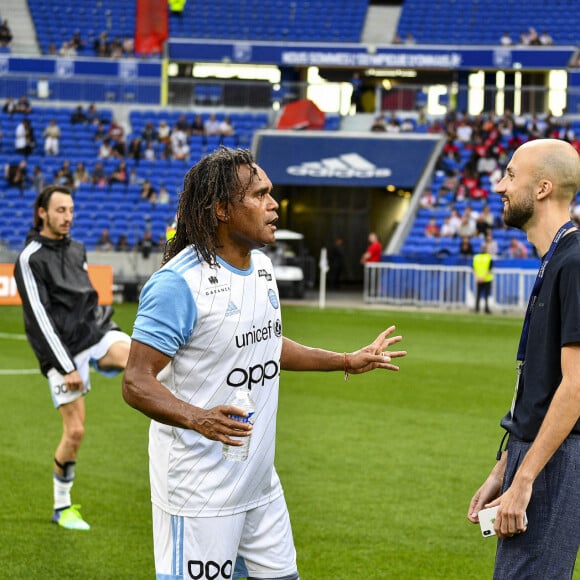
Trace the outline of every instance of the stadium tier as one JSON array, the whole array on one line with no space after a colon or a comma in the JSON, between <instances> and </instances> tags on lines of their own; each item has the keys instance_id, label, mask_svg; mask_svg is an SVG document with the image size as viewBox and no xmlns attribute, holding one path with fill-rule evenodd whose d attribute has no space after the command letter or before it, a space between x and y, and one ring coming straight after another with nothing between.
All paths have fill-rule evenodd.
<instances>
[{"instance_id":1,"label":"stadium tier","mask_svg":"<svg viewBox=\"0 0 580 580\"><path fill-rule=\"evenodd\" d=\"M521 36L532 28L539 34L547 31L555 44L578 44L579 38L577 17L578 7L578 0L557 0L547 3L543 0L527 0L522 10L523 3L513 0L498 2L494 0L405 0L402 5L402 10L398 25L399 36L403 39L410 33L415 42L423 44L453 44L462 45L487 44L498 45L503 34L507 33L515 44L519 44Z\"/></svg>"}]
</instances>

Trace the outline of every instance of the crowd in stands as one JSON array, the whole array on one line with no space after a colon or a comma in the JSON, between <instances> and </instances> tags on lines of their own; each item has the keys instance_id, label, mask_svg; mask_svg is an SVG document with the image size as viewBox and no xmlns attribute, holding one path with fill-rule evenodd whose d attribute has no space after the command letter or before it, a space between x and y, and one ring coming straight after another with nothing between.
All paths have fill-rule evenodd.
<instances>
[{"instance_id":1,"label":"crowd in stands","mask_svg":"<svg viewBox=\"0 0 580 580\"><path fill-rule=\"evenodd\" d=\"M550 34L545 30L539 34L532 26L529 29L522 32L519 37L518 42L514 42L509 32L504 32L500 39L500 44L503 46L511 46L517 44L521 46L550 46L554 44L554 42Z\"/></svg>"},{"instance_id":2,"label":"crowd in stands","mask_svg":"<svg viewBox=\"0 0 580 580\"><path fill-rule=\"evenodd\" d=\"M13 36L10 28L7 19L3 19L0 23L0 48L9 48L13 38Z\"/></svg>"},{"instance_id":3,"label":"crowd in stands","mask_svg":"<svg viewBox=\"0 0 580 580\"><path fill-rule=\"evenodd\" d=\"M514 150L526 140L546 137L562 139L569 142L580 152L580 140L567 121L560 121L550 114L543 116L517 117L508 110L502 115L486 114L470 116L465 113L450 112L439 126L446 136L445 145L436 166L435 175L431 188L426 191L420 201L420 215L427 219L422 232L425 239L433 239L433 246L423 246L422 251L437 256L458 255L467 257L474 254L485 240L493 257L524 258L533 256L533 249L522 236L521 232L507 229L503 223L500 198L494 194L495 186L502 176L506 165ZM571 215L580 222L580 198L577 198L571 208ZM444 239L455 241L442 245L435 242ZM498 244L495 238L501 231L502 244Z\"/></svg>"}]
</instances>

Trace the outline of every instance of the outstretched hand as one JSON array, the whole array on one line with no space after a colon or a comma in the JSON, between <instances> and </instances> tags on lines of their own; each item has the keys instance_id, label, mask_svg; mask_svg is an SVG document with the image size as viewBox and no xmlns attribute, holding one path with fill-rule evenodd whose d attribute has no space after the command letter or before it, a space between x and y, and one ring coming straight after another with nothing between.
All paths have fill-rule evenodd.
<instances>
[{"instance_id":1,"label":"outstretched hand","mask_svg":"<svg viewBox=\"0 0 580 580\"><path fill-rule=\"evenodd\" d=\"M399 367L390 361L394 358L398 358L406 356L407 352L403 350L399 351L388 351L390 346L403 340L401 335L389 336L394 332L395 328L394 324L378 335L378 337L369 345L347 355L347 371L351 374L361 374L378 368L395 371L399 371Z\"/></svg>"}]
</instances>

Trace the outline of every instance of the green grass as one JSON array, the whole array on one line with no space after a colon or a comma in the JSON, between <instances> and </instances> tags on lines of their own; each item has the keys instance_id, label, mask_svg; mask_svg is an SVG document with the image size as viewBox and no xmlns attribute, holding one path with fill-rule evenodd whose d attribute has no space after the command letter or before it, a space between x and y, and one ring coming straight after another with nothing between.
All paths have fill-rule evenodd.
<instances>
[{"instance_id":1,"label":"green grass","mask_svg":"<svg viewBox=\"0 0 580 580\"><path fill-rule=\"evenodd\" d=\"M293 339L342 351L368 344L384 328L394 322L410 355L400 361L400 373L378 371L344 381L341 373L282 373L276 463L283 483L291 516L302 579L475 579L491 577L496 540L484 538L465 516L472 494L490 471L502 432L497 424L511 401L520 318L375 310L321 309L287 305L283 312L284 333ZM87 432L78 463L73 500L83 505L83 513L92 526L90 533L68 532L49 524L52 502L51 463L61 427L42 375L0 375L0 390L2 403L0 481L4 496L0 528L1 578L139 579L154 578L147 458L147 419L123 403L119 381L92 375L93 390L87 399ZM0 328L0 369L35 369L36 361L26 341L5 338L4 333L23 334L20 308L3 307ZM136 306L118 305L116 320L130 333Z\"/></svg>"}]
</instances>

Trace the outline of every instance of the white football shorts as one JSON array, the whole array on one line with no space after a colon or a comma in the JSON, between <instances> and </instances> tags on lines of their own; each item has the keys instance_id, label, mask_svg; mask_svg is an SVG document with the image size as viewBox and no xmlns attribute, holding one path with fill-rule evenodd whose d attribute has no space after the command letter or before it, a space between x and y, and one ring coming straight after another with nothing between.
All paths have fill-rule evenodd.
<instances>
[{"instance_id":1,"label":"white football shorts","mask_svg":"<svg viewBox=\"0 0 580 580\"><path fill-rule=\"evenodd\" d=\"M194 518L172 515L153 505L153 520L154 554L157 580L209 579L260 578L298 578L295 550L289 516L283 495L270 503L232 516Z\"/></svg>"},{"instance_id":2,"label":"white football shorts","mask_svg":"<svg viewBox=\"0 0 580 580\"><path fill-rule=\"evenodd\" d=\"M78 354L73 358L78 372L83 382L83 388L75 391L69 391L63 383L63 377L57 370L53 368L48 371L47 376L54 406L57 408L64 404L69 403L83 396L90 391L90 360L100 360L107 352L112 344L116 342L126 342L130 343L131 339L126 333L116 330L111 330L106 333L99 342Z\"/></svg>"}]
</instances>

